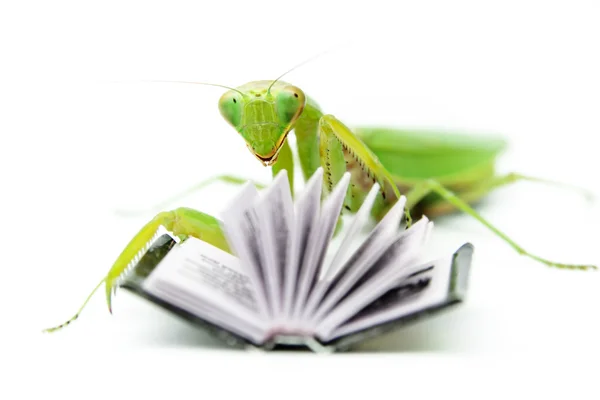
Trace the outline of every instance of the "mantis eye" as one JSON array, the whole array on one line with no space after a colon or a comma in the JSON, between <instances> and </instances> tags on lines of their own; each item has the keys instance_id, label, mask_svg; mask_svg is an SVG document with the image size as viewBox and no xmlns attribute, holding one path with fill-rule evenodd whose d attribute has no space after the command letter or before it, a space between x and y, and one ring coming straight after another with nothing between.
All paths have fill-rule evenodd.
<instances>
[{"instance_id":1,"label":"mantis eye","mask_svg":"<svg viewBox=\"0 0 600 400\"><path fill-rule=\"evenodd\" d=\"M300 116L305 104L305 95L299 88L292 86L288 86L276 95L276 108L277 114L282 124L289 125L293 123Z\"/></svg>"},{"instance_id":2,"label":"mantis eye","mask_svg":"<svg viewBox=\"0 0 600 400\"><path fill-rule=\"evenodd\" d=\"M239 94L234 92L227 92L220 98L219 103L219 110L224 119L230 124L234 127L239 127L241 121L243 106L242 102L243 100Z\"/></svg>"}]
</instances>

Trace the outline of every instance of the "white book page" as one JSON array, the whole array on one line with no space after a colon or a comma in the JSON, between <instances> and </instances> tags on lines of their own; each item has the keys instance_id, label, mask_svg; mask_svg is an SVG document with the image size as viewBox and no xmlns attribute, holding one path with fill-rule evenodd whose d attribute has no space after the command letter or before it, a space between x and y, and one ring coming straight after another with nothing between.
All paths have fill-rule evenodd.
<instances>
[{"instance_id":1,"label":"white book page","mask_svg":"<svg viewBox=\"0 0 600 400\"><path fill-rule=\"evenodd\" d=\"M314 313L315 309L324 295L325 291L329 286L329 282L337 275L344 263L348 262L353 253L350 253L351 246L356 239L356 235L359 230L364 227L369 218L371 210L379 190L380 186L376 182L366 197L361 206L353 218L350 226L345 233L343 238L331 262L326 268L326 272L316 285L313 291L310 295L302 314L304 320ZM354 250L360 252L360 246ZM366 243L366 237L362 242Z\"/></svg>"},{"instance_id":2,"label":"white book page","mask_svg":"<svg viewBox=\"0 0 600 400\"><path fill-rule=\"evenodd\" d=\"M406 197L403 195L372 230L362 242L361 244L344 263L342 266L335 271L328 271L324 279L330 283L335 280L337 280L346 272L356 264L362 261L365 256L374 252L376 248L383 246L381 242L391 237L398 232L401 220L404 213L404 207L406 203Z\"/></svg>"},{"instance_id":3,"label":"white book page","mask_svg":"<svg viewBox=\"0 0 600 400\"><path fill-rule=\"evenodd\" d=\"M234 253L241 261L241 266L250 279L254 290L256 300L261 314L266 318L271 316L267 295L261 257L260 244L259 246L261 236L260 227L256 213L252 206L259 196L258 192L254 185L248 182L243 187L230 203L230 204L221 214L221 218L223 222L222 226L231 248Z\"/></svg>"},{"instance_id":4,"label":"white book page","mask_svg":"<svg viewBox=\"0 0 600 400\"><path fill-rule=\"evenodd\" d=\"M416 259L423 248L429 231L429 224L431 224L425 216L422 219L397 237L393 244L383 253L373 268L375 272L361 279L356 287L335 306L332 311L318 322L317 331L319 335L328 336L334 329L391 288L402 278L408 274L415 271L408 267Z\"/></svg>"},{"instance_id":5,"label":"white book page","mask_svg":"<svg viewBox=\"0 0 600 400\"><path fill-rule=\"evenodd\" d=\"M317 311L305 316L315 323L323 317L353 286L369 269L381 256L381 255L388 247L392 245L395 239L403 212L406 199L403 195L373 230L362 245L331 280L326 280L322 282L324 296L322 301L318 304ZM402 234L408 234L415 225L401 233Z\"/></svg>"},{"instance_id":6,"label":"white book page","mask_svg":"<svg viewBox=\"0 0 600 400\"><path fill-rule=\"evenodd\" d=\"M259 344L264 342L268 338L268 333L263 329L239 319L214 305L205 302L192 293L168 282L158 279L154 283L150 293L157 297L202 319Z\"/></svg>"},{"instance_id":7,"label":"white book page","mask_svg":"<svg viewBox=\"0 0 600 400\"><path fill-rule=\"evenodd\" d=\"M369 219L371 210L378 194L380 187L378 183L374 183L371 189L365 198L359 209L353 217L350 225L341 243L330 264L327 268L325 279L330 280L339 270L343 263L348 261L348 259L351 255L349 251L353 240L358 232L363 228Z\"/></svg>"},{"instance_id":8,"label":"white book page","mask_svg":"<svg viewBox=\"0 0 600 400\"><path fill-rule=\"evenodd\" d=\"M266 280L265 284L268 292L274 317L279 317L282 312L283 294L283 288L291 251L292 237L292 230L294 214L293 202L286 170L281 170L270 185L262 194L255 207L260 219L261 231L261 238L260 243L262 252L263 268Z\"/></svg>"},{"instance_id":9,"label":"white book page","mask_svg":"<svg viewBox=\"0 0 600 400\"><path fill-rule=\"evenodd\" d=\"M391 273L400 269L403 265L414 264L419 264L419 256L423 254L422 252L433 223L424 216L408 230L399 233L396 237L393 243L361 277L355 282L350 291L350 293L364 285L371 285L378 279L385 274Z\"/></svg>"},{"instance_id":10,"label":"white book page","mask_svg":"<svg viewBox=\"0 0 600 400\"><path fill-rule=\"evenodd\" d=\"M334 229L341 212L342 205L345 198L350 180L350 173L346 172L324 202L321 210L318 228L310 233L309 241L305 251L306 252L305 259L301 267L301 277L295 299L295 305L293 314L293 318L299 318L308 295L319 275L319 269L325 252L333 234Z\"/></svg>"},{"instance_id":11,"label":"white book page","mask_svg":"<svg viewBox=\"0 0 600 400\"><path fill-rule=\"evenodd\" d=\"M418 312L425 309L441 305L447 301L449 292L450 278L453 257L451 256L421 265L418 269L420 273L412 274L388 291L373 304L368 306L332 332L325 340L329 340L371 327ZM412 293L405 293L408 291L415 291Z\"/></svg>"},{"instance_id":12,"label":"white book page","mask_svg":"<svg viewBox=\"0 0 600 400\"><path fill-rule=\"evenodd\" d=\"M308 180L306 186L299 195L294 205L294 223L292 231L292 245L289 260L284 278L284 288L283 315L289 319L292 314L298 283L300 280L300 267L303 263L306 256L306 247L311 233L314 228L318 226L318 219L320 212L323 177L323 170L320 166Z\"/></svg>"},{"instance_id":13,"label":"white book page","mask_svg":"<svg viewBox=\"0 0 600 400\"><path fill-rule=\"evenodd\" d=\"M198 239L191 237L179 245L173 248L146 279L141 285L144 290L161 298L165 301L180 306L198 317L208 319L220 318L239 322L248 327L253 331L245 334L265 334L270 325L261 317L250 280L242 269L238 258L220 249Z\"/></svg>"}]
</instances>

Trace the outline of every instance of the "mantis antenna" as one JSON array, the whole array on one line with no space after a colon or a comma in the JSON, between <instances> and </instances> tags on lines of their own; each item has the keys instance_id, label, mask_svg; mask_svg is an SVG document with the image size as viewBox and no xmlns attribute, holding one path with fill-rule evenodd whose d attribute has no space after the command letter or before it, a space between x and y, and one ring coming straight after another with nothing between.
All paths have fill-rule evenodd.
<instances>
[{"instance_id":1,"label":"mantis antenna","mask_svg":"<svg viewBox=\"0 0 600 400\"><path fill-rule=\"evenodd\" d=\"M283 77L289 73L302 66L324 55L333 51L334 51L335 47L332 47L307 59L299 63L282 74L275 79L269 86L267 90L267 94L270 94L270 90L273 85Z\"/></svg>"},{"instance_id":2,"label":"mantis antenna","mask_svg":"<svg viewBox=\"0 0 600 400\"><path fill-rule=\"evenodd\" d=\"M181 81L156 80L145 80L141 82L168 83L174 83L193 84L219 87L235 91L244 97L245 97L244 93L234 88L224 85L211 83L203 82Z\"/></svg>"},{"instance_id":3,"label":"mantis antenna","mask_svg":"<svg viewBox=\"0 0 600 400\"><path fill-rule=\"evenodd\" d=\"M334 46L305 60L299 63L288 70L282 74L272 81L267 90L267 93L270 94L270 90L274 84L278 81L283 77L294 70L322 56L335 50L336 47ZM181 81L159 80L144 80L141 82L166 83L174 83L193 84L219 87L234 91L245 97L247 96L240 91L236 89L229 86L224 85L205 82Z\"/></svg>"}]
</instances>

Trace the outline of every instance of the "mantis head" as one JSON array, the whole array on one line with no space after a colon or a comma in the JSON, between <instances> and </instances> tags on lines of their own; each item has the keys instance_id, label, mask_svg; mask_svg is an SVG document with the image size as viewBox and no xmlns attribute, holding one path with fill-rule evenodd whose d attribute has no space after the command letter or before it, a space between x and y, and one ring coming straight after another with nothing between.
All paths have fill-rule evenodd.
<instances>
[{"instance_id":1,"label":"mantis head","mask_svg":"<svg viewBox=\"0 0 600 400\"><path fill-rule=\"evenodd\" d=\"M228 90L219 100L219 109L222 116L244 139L248 148L265 167L275 163L287 136L304 109L306 98L302 90L294 86L281 81L253 81L237 88Z\"/></svg>"}]
</instances>

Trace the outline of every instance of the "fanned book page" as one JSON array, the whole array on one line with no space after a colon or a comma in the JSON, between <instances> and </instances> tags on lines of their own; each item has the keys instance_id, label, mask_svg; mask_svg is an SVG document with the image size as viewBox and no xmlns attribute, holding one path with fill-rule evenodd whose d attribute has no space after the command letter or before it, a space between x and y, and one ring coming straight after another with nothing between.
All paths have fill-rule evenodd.
<instances>
[{"instance_id":1,"label":"fanned book page","mask_svg":"<svg viewBox=\"0 0 600 400\"><path fill-rule=\"evenodd\" d=\"M323 196L323 169L319 168L294 201L286 172L282 169L269 187L260 192L248 181L221 214L222 227L233 253L228 253L192 236L180 243L167 231L158 238L121 286L209 330L232 345L251 346L269 349L281 346L304 346L316 351L344 350L367 338L462 302L466 293L473 247L469 242L450 254L425 262L424 248L434 225L424 216L406 230L401 222L406 199L402 196L378 223L373 220L370 213L380 189L376 182L357 211L340 231L338 226L351 175L346 173L329 195Z\"/></svg>"}]
</instances>

